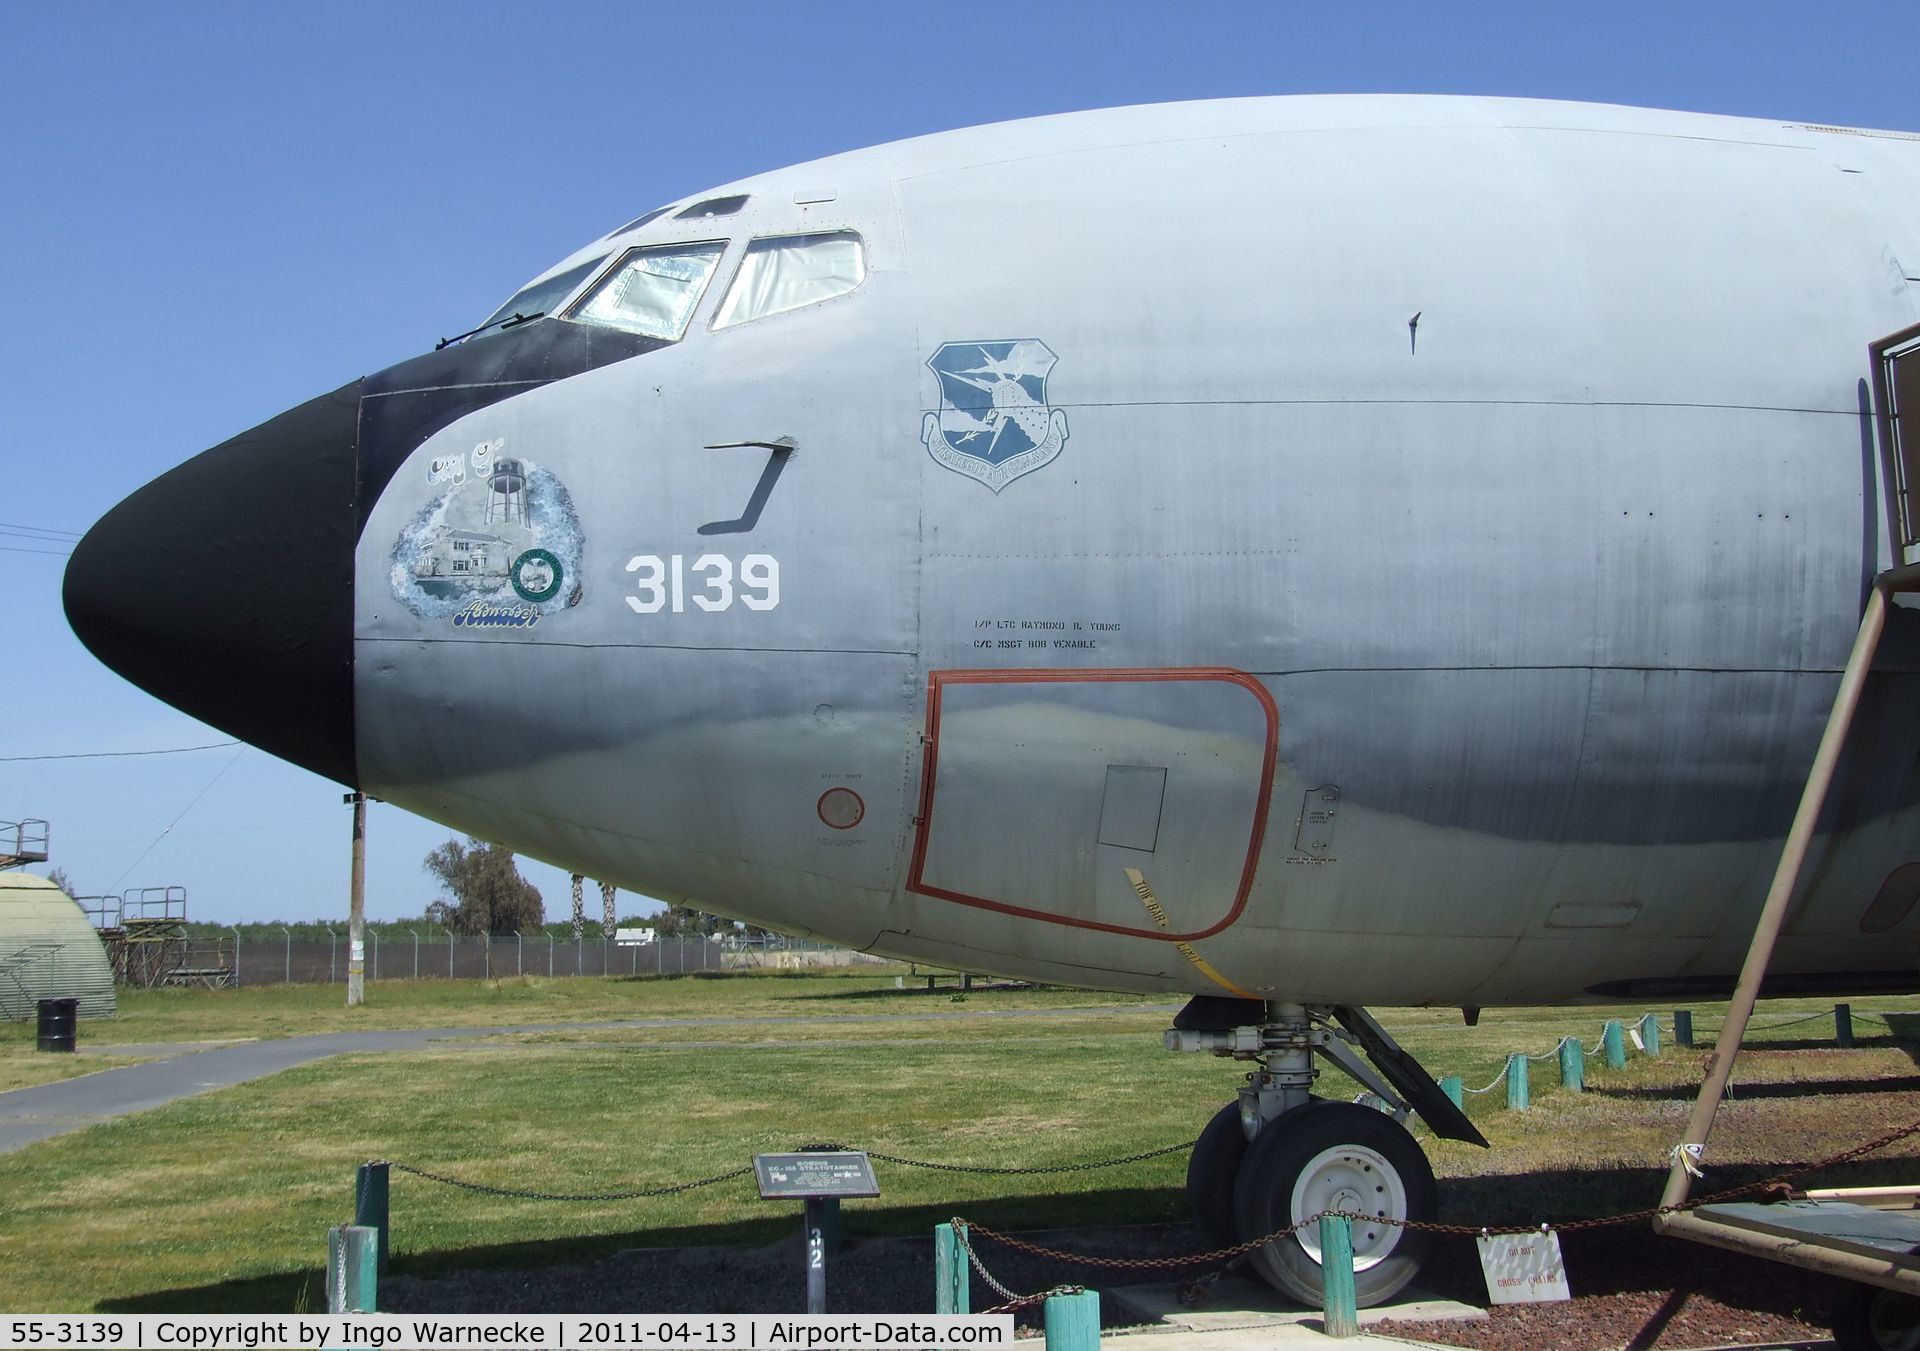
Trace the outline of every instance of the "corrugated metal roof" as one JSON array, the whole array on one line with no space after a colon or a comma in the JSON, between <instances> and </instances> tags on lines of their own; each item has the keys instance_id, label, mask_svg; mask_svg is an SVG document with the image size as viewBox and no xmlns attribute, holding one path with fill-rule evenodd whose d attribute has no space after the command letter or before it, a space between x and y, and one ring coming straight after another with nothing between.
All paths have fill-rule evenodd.
<instances>
[{"instance_id":1,"label":"corrugated metal roof","mask_svg":"<svg viewBox=\"0 0 1920 1351\"><path fill-rule=\"evenodd\" d=\"M0 872L0 1019L17 1020L34 1017L39 998L78 998L81 1018L113 1017L117 1007L111 969L99 936L77 903L46 879L23 872Z\"/></svg>"}]
</instances>

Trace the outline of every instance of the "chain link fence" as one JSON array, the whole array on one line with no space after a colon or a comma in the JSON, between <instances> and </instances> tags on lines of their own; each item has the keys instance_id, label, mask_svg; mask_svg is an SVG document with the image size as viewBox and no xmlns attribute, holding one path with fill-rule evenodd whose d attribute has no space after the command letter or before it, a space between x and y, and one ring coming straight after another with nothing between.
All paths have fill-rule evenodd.
<instances>
[{"instance_id":1,"label":"chain link fence","mask_svg":"<svg viewBox=\"0 0 1920 1351\"><path fill-rule=\"evenodd\" d=\"M671 938L627 945L609 939L574 942L544 933L525 936L462 936L422 932L417 935L368 935L365 951L367 980L497 979L521 976L561 976L661 977L735 969L738 958L716 938ZM350 952L344 927L333 940L253 938L226 941L240 986L282 983L345 983Z\"/></svg>"}]
</instances>

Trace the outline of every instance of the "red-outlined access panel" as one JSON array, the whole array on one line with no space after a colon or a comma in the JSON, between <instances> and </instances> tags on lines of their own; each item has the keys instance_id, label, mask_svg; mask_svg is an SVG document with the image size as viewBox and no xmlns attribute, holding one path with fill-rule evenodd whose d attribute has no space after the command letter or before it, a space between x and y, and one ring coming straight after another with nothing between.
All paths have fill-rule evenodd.
<instances>
[{"instance_id":1,"label":"red-outlined access panel","mask_svg":"<svg viewBox=\"0 0 1920 1351\"><path fill-rule=\"evenodd\" d=\"M927 730L914 849L905 889L941 900L1071 927L1188 943L1228 929L1246 908L1266 829L1282 723L1272 695L1254 676L1225 666L1099 670L941 670L927 673ZM1113 770L1166 769L1163 810L1127 849L1106 842L1102 788ZM1169 926L1157 927L1127 887L1126 865L1140 868L1164 900Z\"/></svg>"}]
</instances>

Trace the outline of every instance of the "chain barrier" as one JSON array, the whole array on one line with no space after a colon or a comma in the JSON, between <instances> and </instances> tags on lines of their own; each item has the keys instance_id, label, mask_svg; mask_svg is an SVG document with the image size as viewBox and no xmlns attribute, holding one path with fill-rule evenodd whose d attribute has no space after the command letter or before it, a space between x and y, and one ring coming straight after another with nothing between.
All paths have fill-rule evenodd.
<instances>
[{"instance_id":1,"label":"chain barrier","mask_svg":"<svg viewBox=\"0 0 1920 1351\"><path fill-rule=\"evenodd\" d=\"M1079 1293L1083 1287L1063 1284L1030 1295L1019 1295L993 1276L973 1246L972 1235L979 1235L1020 1253L1054 1262L1118 1271L1162 1271L1200 1266L1222 1268L1327 1217L1437 1234L1474 1237L1554 1231L1568 1233L1639 1223L1740 1197L1761 1194L1789 1197L1791 1180L1858 1159L1920 1133L1920 1120L1826 1158L1778 1173L1764 1180L1692 1198L1682 1203L1553 1224L1495 1227L1410 1220L1329 1209L1282 1226L1256 1239L1201 1253L1162 1258L1110 1258L1052 1248L1008 1235L956 1216L951 1224L971 1269L1005 1302L983 1312L1009 1314L1059 1295ZM752 1164L682 1183L602 1192L562 1193L504 1187L452 1177L400 1162L384 1161L394 1171L467 1191L515 1199L566 1202L609 1202L675 1195L751 1175ZM947 1173L1010 1176L1074 1173L1145 1161L1191 1149L1198 1141L1184 1141L1136 1153L1081 1163L1016 1167L948 1164L865 1150L870 1160ZM1509 1075L1510 1061L1487 1086L1463 1091L1478 1095L1492 1091ZM802 1152L843 1150L844 1144L818 1143L804 1146ZM1822 1014L1768 1026L1785 1027L1833 1016ZM1566 1037L1551 1051L1526 1060L1551 1059L1571 1037ZM1886 1021L1883 1015L1864 1013L1854 1015Z\"/></svg>"},{"instance_id":2,"label":"chain barrier","mask_svg":"<svg viewBox=\"0 0 1920 1351\"><path fill-rule=\"evenodd\" d=\"M1511 1068L1510 1063L1504 1066L1493 1080L1485 1086L1480 1088L1462 1088L1463 1093L1477 1095L1489 1092L1500 1085L1506 1078Z\"/></svg>"},{"instance_id":3,"label":"chain barrier","mask_svg":"<svg viewBox=\"0 0 1920 1351\"><path fill-rule=\"evenodd\" d=\"M403 1163L384 1161L393 1170L430 1181L477 1193L525 1200L601 1202L651 1198L677 1194L746 1176L754 1172L751 1164L705 1178L657 1187L594 1193L557 1193L509 1188L450 1177Z\"/></svg>"},{"instance_id":4,"label":"chain barrier","mask_svg":"<svg viewBox=\"0 0 1920 1351\"><path fill-rule=\"evenodd\" d=\"M1779 1173L1762 1181L1716 1192L1670 1206L1656 1206L1618 1215L1569 1221L1558 1224L1495 1227L1408 1220L1336 1210L1322 1211L1282 1227L1262 1237L1227 1248L1168 1258L1105 1258L1050 1248L1007 1235L956 1216L952 1222L957 1233L964 1225L972 1235L983 1236L1021 1253L1066 1264L1127 1271L1163 1271L1176 1268L1227 1263L1286 1237L1326 1217L1341 1217L1353 1222L1377 1224L1430 1233L1471 1237L1537 1233L1544 1229L1570 1233L1648 1221L1665 1214L1680 1213L1738 1197L1770 1192L1787 1194L1789 1180L1856 1159L1920 1133L1920 1121L1914 1122L1830 1157Z\"/></svg>"},{"instance_id":5,"label":"chain barrier","mask_svg":"<svg viewBox=\"0 0 1920 1351\"><path fill-rule=\"evenodd\" d=\"M943 1172L1009 1176L1024 1175L1064 1174L1112 1167L1149 1160L1193 1148L1198 1140L1191 1140L1116 1158L1082 1163L1038 1166L1014 1167L955 1165L916 1160L874 1151L866 1151L871 1159L897 1165Z\"/></svg>"},{"instance_id":6,"label":"chain barrier","mask_svg":"<svg viewBox=\"0 0 1920 1351\"><path fill-rule=\"evenodd\" d=\"M1743 1044L1747 1034L1758 1032L1798 1026L1813 1022L1832 1020L1834 1016L1831 1010L1801 1018L1769 1023L1749 1023L1743 1034ZM1700 1039L1717 1038L1721 1029L1695 1029L1695 1038ZM1854 1018L1874 1018L1885 1021L1881 1015L1869 1013L1855 1013Z\"/></svg>"},{"instance_id":7,"label":"chain barrier","mask_svg":"<svg viewBox=\"0 0 1920 1351\"><path fill-rule=\"evenodd\" d=\"M983 1314L1013 1313L1056 1296L1083 1293L1084 1287L1076 1285L1056 1285L1046 1290L1023 1296L1016 1293L992 1275L971 1245L965 1225L957 1221L952 1225L955 1238L970 1266L990 1289L1005 1302L979 1312Z\"/></svg>"},{"instance_id":8,"label":"chain barrier","mask_svg":"<svg viewBox=\"0 0 1920 1351\"><path fill-rule=\"evenodd\" d=\"M512 1188L460 1179L399 1162L385 1161L390 1169L426 1180L477 1193L526 1200L600 1202L653 1198L681 1193L750 1175L754 1171L750 1164L705 1178L660 1187L584 1193L560 1193ZM1154 1149L1108 1159L1069 1164L1020 1167L957 1165L920 1160L867 1150L868 1158L902 1166L945 1172L1007 1176L1072 1173L1125 1165L1192 1149L1198 1141L1188 1140ZM836 1143L816 1143L802 1146L800 1152L840 1151L850 1147Z\"/></svg>"},{"instance_id":9,"label":"chain barrier","mask_svg":"<svg viewBox=\"0 0 1920 1351\"><path fill-rule=\"evenodd\" d=\"M1551 1049L1540 1054L1521 1053L1528 1061L1547 1061L1558 1055L1561 1045L1570 1040L1581 1046L1584 1055L1598 1055L1605 1047L1604 1029L1601 1039L1590 1045L1575 1036L1566 1036ZM1745 1030L1749 1033L1798 1026L1808 1023L1833 1019L1833 1014L1829 1011L1786 1021L1752 1024ZM1871 1019L1884 1023L1888 1022L1885 1015L1869 1012L1855 1012L1851 1016L1856 1019ZM1719 1029L1698 1029L1694 1033L1695 1037L1702 1040L1718 1036ZM1656 1019L1654 1025L1662 1035L1673 1035L1673 1025ZM1497 1079L1485 1089L1465 1090L1474 1093L1488 1092L1499 1083Z\"/></svg>"}]
</instances>

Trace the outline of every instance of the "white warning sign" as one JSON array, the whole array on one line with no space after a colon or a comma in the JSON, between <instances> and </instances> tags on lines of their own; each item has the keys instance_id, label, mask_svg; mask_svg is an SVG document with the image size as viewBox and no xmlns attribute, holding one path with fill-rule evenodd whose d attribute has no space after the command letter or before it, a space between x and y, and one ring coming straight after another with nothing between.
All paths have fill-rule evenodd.
<instances>
[{"instance_id":1,"label":"white warning sign","mask_svg":"<svg viewBox=\"0 0 1920 1351\"><path fill-rule=\"evenodd\" d=\"M1476 1239L1490 1303L1507 1304L1565 1301L1571 1299L1557 1234L1547 1228L1536 1232L1517 1234L1483 1235Z\"/></svg>"}]
</instances>

